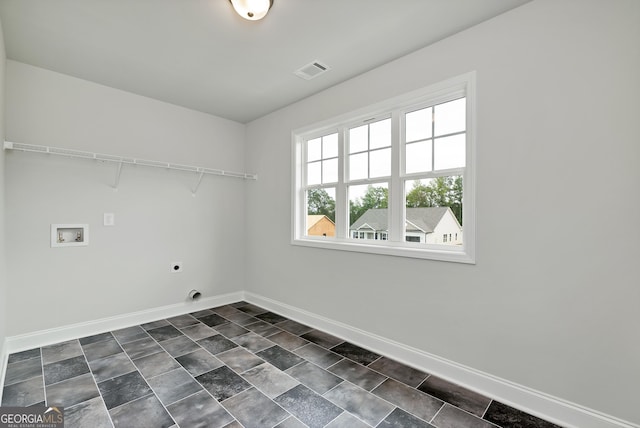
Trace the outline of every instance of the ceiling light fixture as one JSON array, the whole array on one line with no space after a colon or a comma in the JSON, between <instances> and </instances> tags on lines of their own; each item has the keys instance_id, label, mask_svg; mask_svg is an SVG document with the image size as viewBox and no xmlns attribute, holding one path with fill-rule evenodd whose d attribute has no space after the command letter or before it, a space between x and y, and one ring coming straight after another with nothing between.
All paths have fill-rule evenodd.
<instances>
[{"instance_id":1,"label":"ceiling light fixture","mask_svg":"<svg viewBox=\"0 0 640 428\"><path fill-rule=\"evenodd\" d=\"M273 0L229 0L236 12L245 19L254 21L262 19L269 11L273 4Z\"/></svg>"}]
</instances>

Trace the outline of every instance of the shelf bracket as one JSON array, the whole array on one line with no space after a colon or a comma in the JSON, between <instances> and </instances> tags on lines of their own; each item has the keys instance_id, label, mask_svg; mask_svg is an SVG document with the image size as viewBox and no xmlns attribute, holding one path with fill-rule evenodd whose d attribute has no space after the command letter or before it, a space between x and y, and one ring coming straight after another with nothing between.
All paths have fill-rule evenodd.
<instances>
[{"instance_id":1,"label":"shelf bracket","mask_svg":"<svg viewBox=\"0 0 640 428\"><path fill-rule=\"evenodd\" d=\"M201 169L196 183L194 188L192 190L192 194L194 197L202 181L204 175L204 171L202 170Z\"/></svg>"},{"instance_id":2,"label":"shelf bracket","mask_svg":"<svg viewBox=\"0 0 640 428\"><path fill-rule=\"evenodd\" d=\"M116 173L115 180L113 188L116 190L118 189L120 179L122 168L123 163L121 160L118 164Z\"/></svg>"}]
</instances>

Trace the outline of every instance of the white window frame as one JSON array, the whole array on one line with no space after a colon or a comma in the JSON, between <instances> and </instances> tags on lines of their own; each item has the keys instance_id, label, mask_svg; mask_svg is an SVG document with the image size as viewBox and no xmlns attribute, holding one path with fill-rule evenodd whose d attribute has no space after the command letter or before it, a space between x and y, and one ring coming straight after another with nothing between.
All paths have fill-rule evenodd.
<instances>
[{"instance_id":1,"label":"white window frame","mask_svg":"<svg viewBox=\"0 0 640 428\"><path fill-rule=\"evenodd\" d=\"M476 77L474 71L385 101L365 108L292 131L292 215L291 244L300 246L454 262L475 264L476 230L476 182L475 178L476 160ZM404 145L400 133L401 115L421 105L435 105L461 97L466 97L466 160L463 175L463 245L457 246L405 242L404 237L405 196L403 187L405 182L421 174L404 174L403 155ZM355 182L349 182L345 164L348 156L346 148L346 135L348 128L356 124L384 118L392 116L392 165L390 178L358 180L358 184L374 183L384 181L389 182L389 227L388 240L371 240L351 239L349 229L347 187ZM339 158L338 163L338 181L335 185L336 191L336 237L306 236L306 201L304 181L305 141L338 131ZM335 187L331 184L323 187Z\"/></svg>"}]
</instances>

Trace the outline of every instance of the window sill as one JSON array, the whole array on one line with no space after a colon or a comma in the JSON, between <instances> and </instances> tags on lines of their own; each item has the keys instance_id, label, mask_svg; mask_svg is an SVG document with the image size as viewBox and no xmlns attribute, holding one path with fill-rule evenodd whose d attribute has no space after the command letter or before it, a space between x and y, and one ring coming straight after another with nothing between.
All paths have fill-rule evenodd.
<instances>
[{"instance_id":1,"label":"window sill","mask_svg":"<svg viewBox=\"0 0 640 428\"><path fill-rule=\"evenodd\" d=\"M415 246L404 244L400 244L387 241L383 244L356 242L352 240L323 239L304 238L300 239L294 239L290 242L293 245L343 251L366 253L391 256L414 258L441 261L462 263L469 264L475 264L475 259L462 248L453 248L449 249L442 245L433 245L427 248L423 245Z\"/></svg>"}]
</instances>

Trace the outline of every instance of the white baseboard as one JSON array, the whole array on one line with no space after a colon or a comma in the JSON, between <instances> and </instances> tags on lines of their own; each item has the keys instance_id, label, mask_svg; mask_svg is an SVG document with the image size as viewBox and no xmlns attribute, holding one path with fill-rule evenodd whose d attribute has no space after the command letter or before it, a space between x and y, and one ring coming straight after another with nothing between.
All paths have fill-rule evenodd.
<instances>
[{"instance_id":1,"label":"white baseboard","mask_svg":"<svg viewBox=\"0 0 640 428\"><path fill-rule=\"evenodd\" d=\"M96 320L59 327L15 336L7 337L4 349L5 356L9 354L52 344L83 337L124 328L149 322L236 302L243 300L244 292L236 292L223 295L204 298L194 301L180 303Z\"/></svg>"},{"instance_id":2,"label":"white baseboard","mask_svg":"<svg viewBox=\"0 0 640 428\"><path fill-rule=\"evenodd\" d=\"M370 350L426 372L448 380L513 407L568 428L640 428L640 426L603 413L550 395L448 360L429 353L362 330L251 292L244 292L246 301L315 328L319 329Z\"/></svg>"},{"instance_id":3,"label":"white baseboard","mask_svg":"<svg viewBox=\"0 0 640 428\"><path fill-rule=\"evenodd\" d=\"M6 341L3 337L0 341L0 403L2 402L3 390L5 380L7 363L8 361L8 352L6 352L7 346Z\"/></svg>"}]
</instances>

